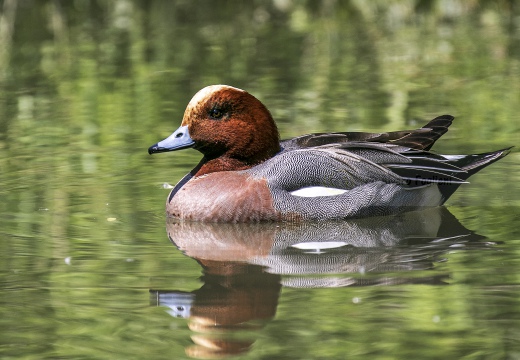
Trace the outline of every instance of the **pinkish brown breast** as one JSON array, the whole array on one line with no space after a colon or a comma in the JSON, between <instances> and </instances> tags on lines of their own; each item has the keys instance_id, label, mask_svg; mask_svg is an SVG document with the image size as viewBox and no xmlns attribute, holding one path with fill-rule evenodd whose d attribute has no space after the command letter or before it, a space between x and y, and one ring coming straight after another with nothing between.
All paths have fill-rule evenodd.
<instances>
[{"instance_id":1,"label":"pinkish brown breast","mask_svg":"<svg viewBox=\"0 0 520 360\"><path fill-rule=\"evenodd\" d=\"M196 221L221 222L240 222L273 221L280 220L281 216L273 207L273 201L265 179L255 179L244 173L231 171L212 173L192 179L181 188L166 205L166 211L169 216L185 220Z\"/></svg>"}]
</instances>

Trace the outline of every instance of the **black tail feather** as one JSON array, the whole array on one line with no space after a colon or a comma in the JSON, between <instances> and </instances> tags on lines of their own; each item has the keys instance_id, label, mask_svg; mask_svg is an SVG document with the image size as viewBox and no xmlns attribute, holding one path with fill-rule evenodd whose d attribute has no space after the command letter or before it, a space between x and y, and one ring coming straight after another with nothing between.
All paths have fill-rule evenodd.
<instances>
[{"instance_id":1,"label":"black tail feather","mask_svg":"<svg viewBox=\"0 0 520 360\"><path fill-rule=\"evenodd\" d=\"M452 165L454 165L466 171L466 173L459 173L453 174L462 179L467 180L471 176L491 164L499 160L509 154L512 147L507 148L487 153L467 155L456 155L452 156L448 155L444 155ZM457 190L461 183L451 183L447 182L446 184L443 183L439 184L439 189L443 197L443 203Z\"/></svg>"},{"instance_id":2,"label":"black tail feather","mask_svg":"<svg viewBox=\"0 0 520 360\"><path fill-rule=\"evenodd\" d=\"M478 154L456 156L445 155L443 156L449 159L450 163L468 172L469 176L468 177L474 174L483 168L495 162L509 154L512 147L508 147L503 149L491 152L484 153Z\"/></svg>"}]
</instances>

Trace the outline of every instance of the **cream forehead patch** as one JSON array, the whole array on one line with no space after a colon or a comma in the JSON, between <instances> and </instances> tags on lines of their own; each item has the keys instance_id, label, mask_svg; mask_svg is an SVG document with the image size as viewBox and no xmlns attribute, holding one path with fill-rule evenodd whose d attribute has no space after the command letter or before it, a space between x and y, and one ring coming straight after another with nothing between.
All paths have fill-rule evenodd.
<instances>
[{"instance_id":1,"label":"cream forehead patch","mask_svg":"<svg viewBox=\"0 0 520 360\"><path fill-rule=\"evenodd\" d=\"M197 92L190 101L187 107L195 107L199 104L203 103L215 93L224 90L233 90L241 92L244 92L244 90L226 85L212 85L204 88Z\"/></svg>"}]
</instances>

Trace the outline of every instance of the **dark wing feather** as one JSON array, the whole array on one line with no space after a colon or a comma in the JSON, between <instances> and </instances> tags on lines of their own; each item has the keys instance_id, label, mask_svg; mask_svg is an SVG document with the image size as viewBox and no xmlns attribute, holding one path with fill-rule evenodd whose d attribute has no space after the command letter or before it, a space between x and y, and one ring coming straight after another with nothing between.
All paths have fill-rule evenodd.
<instances>
[{"instance_id":1,"label":"dark wing feather","mask_svg":"<svg viewBox=\"0 0 520 360\"><path fill-rule=\"evenodd\" d=\"M452 124L454 117L450 115L442 115L432 120L422 128L418 130L429 130L425 132L413 131L400 139L393 141L396 144L419 150L430 150L434 143L444 134L448 131L448 127Z\"/></svg>"},{"instance_id":2,"label":"dark wing feather","mask_svg":"<svg viewBox=\"0 0 520 360\"><path fill-rule=\"evenodd\" d=\"M350 142L392 143L416 150L429 150L437 139L446 133L454 118L449 115L442 115L432 120L423 127L419 129L378 133L355 132L317 133L304 135L282 141L281 145L283 149L290 150L308 148L333 144L342 144Z\"/></svg>"}]
</instances>

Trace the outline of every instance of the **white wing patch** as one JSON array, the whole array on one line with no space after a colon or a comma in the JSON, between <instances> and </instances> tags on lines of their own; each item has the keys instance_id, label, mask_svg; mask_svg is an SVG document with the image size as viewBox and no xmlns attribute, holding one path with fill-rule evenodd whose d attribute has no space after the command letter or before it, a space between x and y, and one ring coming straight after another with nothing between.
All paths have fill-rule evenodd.
<instances>
[{"instance_id":1,"label":"white wing patch","mask_svg":"<svg viewBox=\"0 0 520 360\"><path fill-rule=\"evenodd\" d=\"M319 254L324 250L339 248L348 245L348 243L340 241L331 241L327 242L311 242L297 243L290 246L301 250L305 250L306 253L310 253Z\"/></svg>"},{"instance_id":2,"label":"white wing patch","mask_svg":"<svg viewBox=\"0 0 520 360\"><path fill-rule=\"evenodd\" d=\"M329 196L333 196L340 195L348 191L344 189L331 188L327 187L315 186L311 186L309 187L305 187L291 192L291 195L302 197L312 197Z\"/></svg>"}]
</instances>

